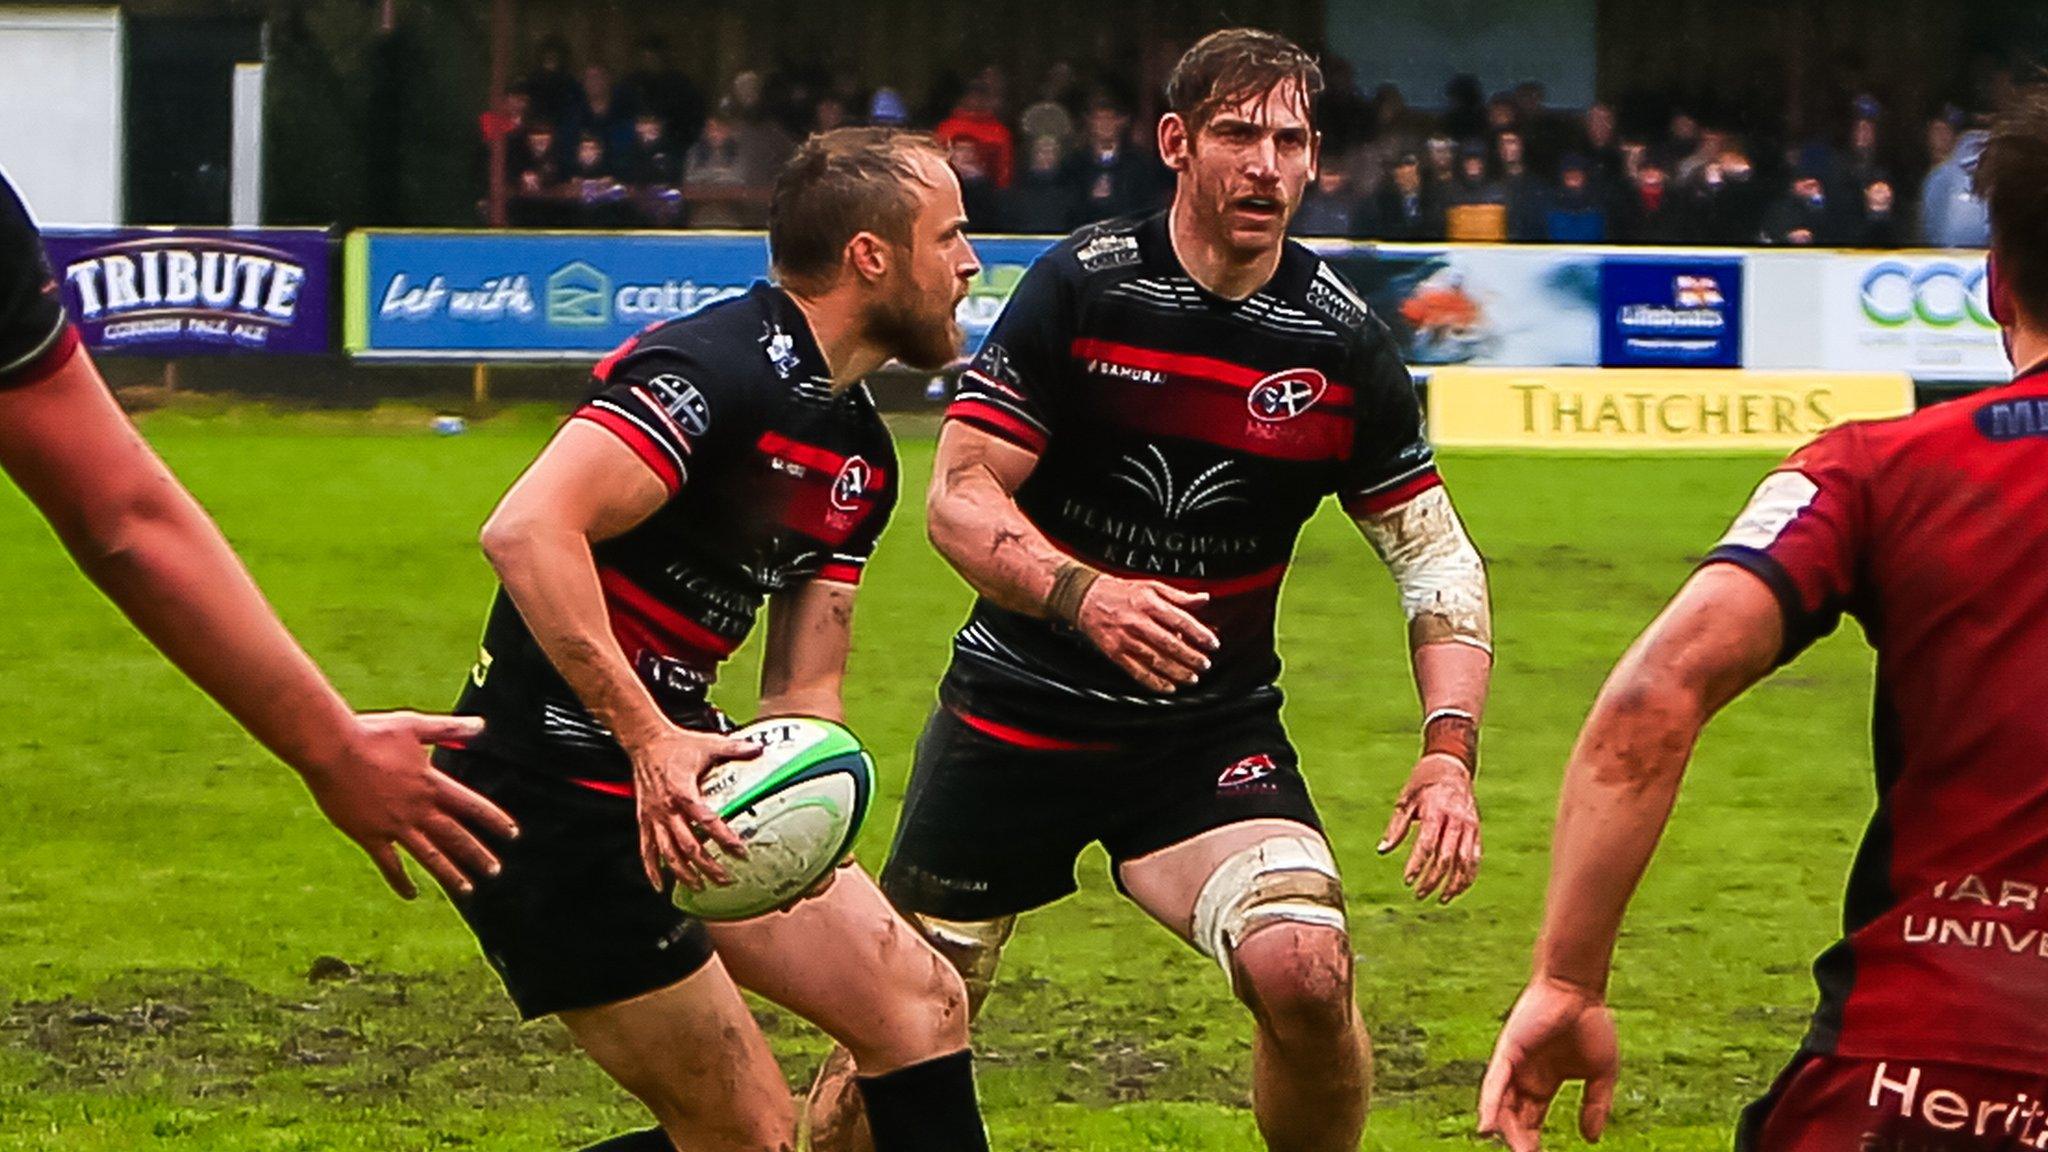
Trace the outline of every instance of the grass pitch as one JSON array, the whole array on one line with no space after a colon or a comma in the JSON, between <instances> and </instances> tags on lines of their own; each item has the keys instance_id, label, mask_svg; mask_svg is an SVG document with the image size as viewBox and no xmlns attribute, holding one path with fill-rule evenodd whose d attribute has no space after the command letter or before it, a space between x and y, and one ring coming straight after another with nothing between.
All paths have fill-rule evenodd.
<instances>
[{"instance_id":1,"label":"grass pitch","mask_svg":"<svg viewBox=\"0 0 2048 1152\"><path fill-rule=\"evenodd\" d=\"M300 787L147 647L72 568L19 493L0 484L0 918L0 1150L568 1148L645 1120L550 1024L520 1027L462 925L435 893L410 906L391 898L364 859L325 825ZM1328 509L1305 534L1281 613L1289 720L1348 877L1362 1007L1377 1043L1378 1087L1367 1147L1401 1149L1467 1144L1477 1083L1499 1019L1522 982L1538 917L1557 782L1568 746L1604 672L1723 528L1769 461L1759 457L1556 458L1455 454L1445 464L1455 494L1492 566L1500 648L1480 792L1488 856L1478 887L1451 908L1415 905L1371 848L1414 755L1417 714L1392 585L1343 517ZM1708 730L1668 840L1627 925L1614 988L1625 1059L1610 1148L1725 1149L1737 1107L1759 1092L1795 1046L1813 997L1804 965L1831 936L1851 846L1871 807L1866 728L1871 660L1858 639L1837 635L1733 708ZM442 440L410 409L340 416L206 406L152 414L145 430L217 516L291 626L359 706L445 705L470 661L493 581L473 541L484 514L553 428L554 413L519 409ZM978 1033L983 1093L999 1149L1236 1149L1257 1146L1248 1104L1249 1026L1216 971L1114 896L1099 852L1083 860L1083 894L1025 920ZM923 541L919 510L931 439L907 433L902 448L910 488L870 574L860 608L848 711L883 766L884 802L861 847L871 869L884 854L912 745L970 596ZM805 1081L824 1041L797 1020L764 1011L764 1021L791 1077ZM755 652L739 657L720 696L736 715L749 712ZM1578 1144L1555 1124L1553 1146Z\"/></svg>"}]
</instances>

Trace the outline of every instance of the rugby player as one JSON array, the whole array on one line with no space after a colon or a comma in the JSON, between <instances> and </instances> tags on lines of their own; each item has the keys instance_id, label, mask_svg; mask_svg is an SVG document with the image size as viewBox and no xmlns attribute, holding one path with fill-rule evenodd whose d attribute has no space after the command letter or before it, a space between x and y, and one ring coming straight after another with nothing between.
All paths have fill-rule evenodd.
<instances>
[{"instance_id":1,"label":"rugby player","mask_svg":"<svg viewBox=\"0 0 2048 1152\"><path fill-rule=\"evenodd\" d=\"M1737 1147L1755 1152L1971 1152L2048 1146L2048 775L2041 769L2048 728L2040 690L2048 664L2048 236L2048 88L2034 88L1993 131L1974 176L1992 225L1988 298L2016 372L2012 383L1891 421L1843 424L1798 450L1765 479L1724 539L1618 664L1596 700L1568 764L1555 832L1547 908L1531 979L1508 1017L1483 1083L1478 1123L1520 1152L1536 1149L1547 1107L1565 1080L1585 1080L1579 1123L1589 1140L1605 1127L1616 1080L1616 1035L1605 992L1623 912L1664 828L1695 739L1718 709L1851 615L1878 652L1873 742L1879 802L1847 883L1843 938L1814 963L1820 1000L1798 1054L1738 1125Z\"/></svg>"},{"instance_id":2,"label":"rugby player","mask_svg":"<svg viewBox=\"0 0 2048 1152\"><path fill-rule=\"evenodd\" d=\"M1123 893L1219 966L1255 1020L1253 1108L1270 1148L1351 1149L1360 1141L1370 1084L1370 1045L1352 997L1352 958L1339 873L1279 715L1276 598L1299 531L1326 496L1336 495L1392 571L1406 609L1425 720L1422 753L1399 797L1380 850L1420 830L1405 873L1417 896L1449 900L1472 884L1481 854L1473 784L1478 726L1490 673L1490 619L1483 563L1447 498L1421 430L1414 386L1386 330L1333 268L1284 236L1319 154L1311 110L1322 80L1312 57L1271 33L1233 28L1203 38L1173 71L1157 143L1178 184L1169 211L1083 228L1032 265L965 378L941 434L928 510L933 542L979 594L922 738L883 889L962 970L978 1007L1017 916L1073 892L1075 858L1090 841L1106 846ZM858 1144L842 1059L813 1088L817 1146Z\"/></svg>"},{"instance_id":3,"label":"rugby player","mask_svg":"<svg viewBox=\"0 0 2048 1152\"><path fill-rule=\"evenodd\" d=\"M852 1050L879 1148L908 1152L986 1149L973 1083L961 978L891 908L868 876L852 866L792 910L709 929L671 903L670 880L695 888L729 879L703 842L745 850L699 793L700 776L721 762L754 754L706 697L721 662L746 639L765 600L770 616L761 676L760 714L840 717L856 584L897 497L900 479L892 442L861 379L891 359L932 370L958 356L962 336L952 314L979 269L966 238L958 184L930 136L864 127L811 137L781 171L772 195L768 240L777 283L644 331L596 365L594 391L504 498L483 529L482 544L502 583L458 711L486 718L484 735L440 763L519 818L527 834L505 857L505 872L457 904L523 1016L557 1015L598 1065L648 1106L662 1126L605 1143L607 1149L784 1150L796 1134L787 1084L738 991L744 986L811 1020Z\"/></svg>"},{"instance_id":4,"label":"rugby player","mask_svg":"<svg viewBox=\"0 0 2048 1152\"><path fill-rule=\"evenodd\" d=\"M409 713L355 714L284 627L207 513L180 484L120 409L68 318L36 227L12 183L0 174L0 464L46 518L79 567L154 645L267 749L297 771L328 818L371 857L390 886L408 900L417 893L398 855L402 846L445 888L458 893L498 867L495 856L480 835L509 838L517 829L507 814L431 766L422 745L468 739L480 729L476 720Z\"/></svg>"}]
</instances>

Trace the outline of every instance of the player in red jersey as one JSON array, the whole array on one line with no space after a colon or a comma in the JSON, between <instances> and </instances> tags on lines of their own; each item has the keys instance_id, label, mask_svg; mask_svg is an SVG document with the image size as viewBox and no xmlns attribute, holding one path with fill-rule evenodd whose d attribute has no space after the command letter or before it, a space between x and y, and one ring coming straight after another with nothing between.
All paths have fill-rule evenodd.
<instances>
[{"instance_id":1,"label":"player in red jersey","mask_svg":"<svg viewBox=\"0 0 2048 1152\"><path fill-rule=\"evenodd\" d=\"M979 594L920 743L883 889L964 972L978 1004L1016 917L1073 892L1076 856L1092 841L1108 849L1120 889L1146 913L1217 963L1254 1020L1253 1102L1260 1131L1272 1149L1355 1149L1366 1117L1371 1051L1354 999L1343 883L1280 712L1277 598L1301 528L1327 498L1336 497L1389 567L1407 612L1425 736L1380 850L1418 830L1406 874L1418 897L1452 898L1473 882L1480 850L1471 772L1490 669L1490 621L1483 564L1446 495L1421 428L1414 387L1386 329L1335 270L1284 232L1318 159L1312 108L1321 77L1312 58L1277 35L1232 28L1202 39L1176 65L1158 146L1179 181L1171 211L1090 226L1057 245L1029 269L964 379L940 437L928 509L933 542ZM829 1074L816 1095L819 1147L846 1143Z\"/></svg>"},{"instance_id":2,"label":"player in red jersey","mask_svg":"<svg viewBox=\"0 0 2048 1152\"><path fill-rule=\"evenodd\" d=\"M68 319L33 220L10 182L0 176L0 465L43 514L80 567L149 640L265 747L300 773L327 818L369 854L393 889L409 899L416 892L398 856L403 847L447 889L460 893L499 867L494 853L478 835L510 837L516 826L502 811L431 766L422 744L463 741L482 730L477 720L402 713L355 714L283 626L204 509L185 490L122 412Z\"/></svg>"},{"instance_id":3,"label":"player in red jersey","mask_svg":"<svg viewBox=\"0 0 2048 1152\"><path fill-rule=\"evenodd\" d=\"M1536 1149L1547 1107L1564 1080L1586 1080L1579 1125L1589 1139L1602 1131L1615 1089L1617 1039L1604 995L1624 909L1656 846L1697 735L1718 709L1851 615L1879 653L1873 739L1879 804L1848 881L1844 937L1815 962L1820 1002L1799 1052L1765 1097L1743 1113L1736 1144L1753 1152L1975 1152L2048 1146L2048 781L2048 711L2040 700L2048 658L2048 214L2048 87L2033 91L1993 132L1974 177L1993 222L1989 299L2016 372L2012 383L1894 421L1841 425L1795 453L1767 477L1719 546L1617 666L1595 704L1571 757L1556 826L1547 910L1531 980L1511 1012L1484 1080L1478 1122L1519 1152Z\"/></svg>"}]
</instances>

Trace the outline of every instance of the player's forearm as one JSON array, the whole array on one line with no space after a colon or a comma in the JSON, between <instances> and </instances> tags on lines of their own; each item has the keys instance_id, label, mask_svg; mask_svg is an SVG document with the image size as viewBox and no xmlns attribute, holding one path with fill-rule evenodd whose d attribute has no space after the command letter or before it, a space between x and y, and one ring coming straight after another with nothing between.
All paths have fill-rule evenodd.
<instances>
[{"instance_id":1,"label":"player's forearm","mask_svg":"<svg viewBox=\"0 0 2048 1152\"><path fill-rule=\"evenodd\" d=\"M1573 751L1567 771L1553 838L1553 859L1544 926L1536 951L1535 973L1604 995L1615 943L1625 911L1647 867L1676 798L1686 763L1709 712L1700 692L1682 684L1662 683L1642 670L1623 667L1603 689Z\"/></svg>"},{"instance_id":2,"label":"player's forearm","mask_svg":"<svg viewBox=\"0 0 2048 1152\"><path fill-rule=\"evenodd\" d=\"M212 520L166 470L131 497L99 508L83 518L52 517L80 568L166 657L277 757L304 773L317 772L347 753L354 730L350 708L288 632Z\"/></svg>"},{"instance_id":3,"label":"player's forearm","mask_svg":"<svg viewBox=\"0 0 2048 1152\"><path fill-rule=\"evenodd\" d=\"M1035 616L1047 616L1047 605L1060 567L1073 559L1055 546L1026 517L992 472L978 462L965 462L938 476L928 506L928 531L934 546L979 594L1008 610Z\"/></svg>"},{"instance_id":4,"label":"player's forearm","mask_svg":"<svg viewBox=\"0 0 2048 1152\"><path fill-rule=\"evenodd\" d=\"M1482 719L1489 691L1492 657L1489 651L1471 644L1454 641L1439 641L1419 645L1412 650L1413 670L1426 726L1447 719L1469 723L1476 757L1476 733Z\"/></svg>"},{"instance_id":5,"label":"player's forearm","mask_svg":"<svg viewBox=\"0 0 2048 1152\"><path fill-rule=\"evenodd\" d=\"M612 632L589 540L579 532L536 525L494 524L486 529L482 545L489 560L535 640L587 710L609 729L629 755L662 737L673 728L630 665Z\"/></svg>"}]
</instances>

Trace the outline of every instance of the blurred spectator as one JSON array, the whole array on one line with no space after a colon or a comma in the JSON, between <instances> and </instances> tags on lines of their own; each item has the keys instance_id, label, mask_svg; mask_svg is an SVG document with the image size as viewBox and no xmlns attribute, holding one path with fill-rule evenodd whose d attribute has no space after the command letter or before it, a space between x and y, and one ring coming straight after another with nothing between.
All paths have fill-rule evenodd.
<instances>
[{"instance_id":1,"label":"blurred spectator","mask_svg":"<svg viewBox=\"0 0 2048 1152\"><path fill-rule=\"evenodd\" d=\"M1623 243L1646 244L1678 244L1689 240L1690 224L1680 198L1671 189L1664 166L1645 153L1635 168L1632 184L1624 195L1616 212L1614 238Z\"/></svg>"},{"instance_id":2,"label":"blurred spectator","mask_svg":"<svg viewBox=\"0 0 2048 1152\"><path fill-rule=\"evenodd\" d=\"M736 74L730 83L726 99L729 103L728 117L735 127L742 123L749 123L766 119L768 114L765 102L765 82L758 71L746 70Z\"/></svg>"},{"instance_id":3,"label":"blurred spectator","mask_svg":"<svg viewBox=\"0 0 2048 1152\"><path fill-rule=\"evenodd\" d=\"M529 93L532 118L558 124L573 116L581 100L581 88L570 73L568 49L565 42L558 37L549 36L540 41L537 47L535 68L520 84Z\"/></svg>"},{"instance_id":4,"label":"blurred spectator","mask_svg":"<svg viewBox=\"0 0 2048 1152\"><path fill-rule=\"evenodd\" d=\"M1347 157L1328 157L1318 171L1316 181L1308 187L1292 222L1291 230L1297 235L1314 237L1355 238L1369 234L1372 211L1369 204L1361 200L1353 186Z\"/></svg>"},{"instance_id":5,"label":"blurred spectator","mask_svg":"<svg viewBox=\"0 0 2048 1152\"><path fill-rule=\"evenodd\" d=\"M1673 112L1668 123L1664 139L1651 149L1659 168L1667 178L1675 172L1682 161L1694 154L1699 146L1700 126L1696 118L1686 110L1680 109Z\"/></svg>"},{"instance_id":6,"label":"blurred spectator","mask_svg":"<svg viewBox=\"0 0 2048 1152\"><path fill-rule=\"evenodd\" d=\"M757 220L765 223L765 212L757 212L738 194L757 185L743 154L739 125L729 99L708 117L699 140L686 153L684 164L684 187L688 202L688 221L692 227L738 228L751 226Z\"/></svg>"},{"instance_id":7,"label":"blurred spectator","mask_svg":"<svg viewBox=\"0 0 2048 1152\"><path fill-rule=\"evenodd\" d=\"M1138 212L1152 207L1159 191L1158 164L1152 155L1133 147L1129 136L1131 120L1129 112L1114 95L1105 91L1093 96L1086 120L1086 138L1080 151L1070 159L1067 176L1076 214L1072 226Z\"/></svg>"},{"instance_id":8,"label":"blurred spectator","mask_svg":"<svg viewBox=\"0 0 2048 1152\"><path fill-rule=\"evenodd\" d=\"M1448 137L1438 133L1426 139L1424 157L1426 164L1423 173L1425 183L1441 199L1447 197L1450 191L1458 182L1457 169L1457 145Z\"/></svg>"},{"instance_id":9,"label":"blurred spectator","mask_svg":"<svg viewBox=\"0 0 2048 1152\"><path fill-rule=\"evenodd\" d=\"M1439 120L1441 131L1455 140L1475 139L1484 136L1487 124L1483 92L1477 78L1469 74L1458 74L1447 82L1444 90L1445 108Z\"/></svg>"},{"instance_id":10,"label":"blurred spectator","mask_svg":"<svg viewBox=\"0 0 2048 1152\"><path fill-rule=\"evenodd\" d=\"M633 146L622 174L628 183L643 187L680 187L683 179L685 149L678 145L660 114L651 110L644 110L635 118Z\"/></svg>"},{"instance_id":11,"label":"blurred spectator","mask_svg":"<svg viewBox=\"0 0 2048 1152\"><path fill-rule=\"evenodd\" d=\"M1389 178L1376 195L1372 234L1381 239L1392 241L1442 240L1445 232L1443 207L1434 189L1425 182L1419 158L1411 152L1396 157L1389 171Z\"/></svg>"},{"instance_id":12,"label":"blurred spectator","mask_svg":"<svg viewBox=\"0 0 2048 1152\"><path fill-rule=\"evenodd\" d=\"M671 61L666 40L657 34L642 38L636 49L634 70L623 81L622 102L638 113L653 112L661 118L667 139L679 150L686 150L698 138L706 113L706 102L702 90Z\"/></svg>"},{"instance_id":13,"label":"blurred spectator","mask_svg":"<svg viewBox=\"0 0 2048 1152\"><path fill-rule=\"evenodd\" d=\"M1839 243L1834 213L1829 202L1822 171L1808 163L1795 172L1790 188L1770 208L1764 222L1762 239L1767 245L1826 246Z\"/></svg>"},{"instance_id":14,"label":"blurred spectator","mask_svg":"<svg viewBox=\"0 0 2048 1152\"><path fill-rule=\"evenodd\" d=\"M588 227L618 228L631 226L636 220L630 203L628 190L620 181L604 137L594 132L584 132L578 139L574 161L568 174L570 191L576 202L578 223Z\"/></svg>"},{"instance_id":15,"label":"blurred spectator","mask_svg":"<svg viewBox=\"0 0 2048 1152\"><path fill-rule=\"evenodd\" d=\"M1061 234L1071 229L1075 215L1075 191L1065 174L1066 153L1061 140L1051 135L1027 138L1024 169L1003 199L1003 212L994 225L1006 231L1028 234ZM970 226L986 230L992 225L974 220L970 211Z\"/></svg>"},{"instance_id":16,"label":"blurred spectator","mask_svg":"<svg viewBox=\"0 0 2048 1152\"><path fill-rule=\"evenodd\" d=\"M1518 126L1518 110L1512 98L1508 93L1503 92L1494 94L1487 102L1485 110L1486 125L1485 136L1489 137L1502 131L1513 130Z\"/></svg>"},{"instance_id":17,"label":"blurred spectator","mask_svg":"<svg viewBox=\"0 0 2048 1152\"><path fill-rule=\"evenodd\" d=\"M1073 99L1074 73L1071 65L1061 61L1050 68L1041 86L1039 98L1022 112L1018 120L1019 135L1031 142L1026 148L1035 148L1037 140L1050 139L1054 141L1063 159L1066 151L1074 141L1077 131L1070 105Z\"/></svg>"},{"instance_id":18,"label":"blurred spectator","mask_svg":"<svg viewBox=\"0 0 2048 1152\"><path fill-rule=\"evenodd\" d=\"M997 117L998 99L995 86L985 77L979 77L968 86L948 117L934 129L937 139L950 149L963 141L978 152L976 167L990 180L993 189L1007 189L1013 180L1014 142L1010 129Z\"/></svg>"},{"instance_id":19,"label":"blurred spectator","mask_svg":"<svg viewBox=\"0 0 2048 1152\"><path fill-rule=\"evenodd\" d=\"M633 110L624 106L607 68L599 64L591 64L584 69L582 86L572 119L565 127L574 139L589 134L597 137L607 155L622 154L630 148L633 131Z\"/></svg>"},{"instance_id":20,"label":"blurred spectator","mask_svg":"<svg viewBox=\"0 0 2048 1152\"><path fill-rule=\"evenodd\" d=\"M1879 157L1879 122L1873 117L1860 117L1851 122L1847 147L1838 163L1834 183L1837 188L1859 192L1875 181L1889 181L1889 175Z\"/></svg>"},{"instance_id":21,"label":"blurred spectator","mask_svg":"<svg viewBox=\"0 0 2048 1152\"><path fill-rule=\"evenodd\" d=\"M877 126L901 126L908 123L909 115L907 102L897 90L883 86L874 92L869 103L867 123Z\"/></svg>"},{"instance_id":22,"label":"blurred spectator","mask_svg":"<svg viewBox=\"0 0 2048 1152\"><path fill-rule=\"evenodd\" d=\"M1561 157L1575 146L1572 126L1547 105L1547 88L1540 82L1531 80L1519 83L1513 91L1518 126L1526 148L1529 166L1537 174L1544 175L1556 172Z\"/></svg>"},{"instance_id":23,"label":"blurred spectator","mask_svg":"<svg viewBox=\"0 0 2048 1152\"><path fill-rule=\"evenodd\" d=\"M1615 113L1610 105L1597 102L1587 108L1582 121L1583 155L1588 182L1595 194L1603 198L1616 195L1628 178L1617 134Z\"/></svg>"},{"instance_id":24,"label":"blurred spectator","mask_svg":"<svg viewBox=\"0 0 2048 1152\"><path fill-rule=\"evenodd\" d=\"M1741 143L1732 137L1725 137L1718 155L1697 172L1686 190L1695 224L1695 239L1703 244L1752 245L1759 242L1767 196Z\"/></svg>"},{"instance_id":25,"label":"blurred spectator","mask_svg":"<svg viewBox=\"0 0 2048 1152\"><path fill-rule=\"evenodd\" d=\"M1897 216L1894 188L1888 179L1879 176L1860 188L1860 210L1854 233L1847 241L1854 246L1877 248L1897 247L1906 242L1906 232Z\"/></svg>"},{"instance_id":26,"label":"blurred spectator","mask_svg":"<svg viewBox=\"0 0 2048 1152\"><path fill-rule=\"evenodd\" d=\"M530 124L530 98L522 86L515 86L504 91L497 106L479 114L478 125L483 151L479 171L488 172L490 149L494 142L502 139L505 143L502 171L508 187L516 187L524 163L525 138Z\"/></svg>"},{"instance_id":27,"label":"blurred spectator","mask_svg":"<svg viewBox=\"0 0 2048 1152\"><path fill-rule=\"evenodd\" d=\"M836 93L826 93L814 101L806 128L807 133L821 133L845 126L852 122L846 102Z\"/></svg>"},{"instance_id":28,"label":"blurred spectator","mask_svg":"<svg viewBox=\"0 0 2048 1152\"><path fill-rule=\"evenodd\" d=\"M1930 171L1922 187L1921 198L1921 237L1925 243L1939 247L1984 247L1989 241L1988 215L1984 203L1971 192L1971 170L1988 137L1984 130L1972 130L1959 136L1951 153Z\"/></svg>"},{"instance_id":29,"label":"blurred spectator","mask_svg":"<svg viewBox=\"0 0 2048 1152\"><path fill-rule=\"evenodd\" d=\"M1446 235L1449 240L1462 242L1497 242L1507 239L1508 197L1506 188L1491 174L1485 145L1472 140L1461 147L1458 158L1457 178L1445 195Z\"/></svg>"},{"instance_id":30,"label":"blurred spectator","mask_svg":"<svg viewBox=\"0 0 2048 1152\"><path fill-rule=\"evenodd\" d=\"M1568 153L1560 160L1558 186L1544 201L1542 239L1555 243L1598 243L1607 239L1605 199L1594 187L1585 157Z\"/></svg>"},{"instance_id":31,"label":"blurred spectator","mask_svg":"<svg viewBox=\"0 0 2048 1152\"><path fill-rule=\"evenodd\" d=\"M554 127L545 121L534 121L528 127L516 159L517 171L511 187L512 199L508 207L509 220L517 226L561 226L569 222L570 213L564 200L566 172L561 160Z\"/></svg>"},{"instance_id":32,"label":"blurred spectator","mask_svg":"<svg viewBox=\"0 0 2048 1152\"><path fill-rule=\"evenodd\" d=\"M1493 160L1498 182L1505 194L1507 239L1517 241L1541 241L1545 235L1545 191L1527 165L1525 139L1518 130L1508 129L1496 132L1493 143Z\"/></svg>"},{"instance_id":33,"label":"blurred spectator","mask_svg":"<svg viewBox=\"0 0 2048 1152\"><path fill-rule=\"evenodd\" d=\"M1945 109L1943 114L1932 118L1928 122L1925 141L1930 169L1937 168L1953 154L1957 143L1959 114L1953 109Z\"/></svg>"},{"instance_id":34,"label":"blurred spectator","mask_svg":"<svg viewBox=\"0 0 2048 1152\"><path fill-rule=\"evenodd\" d=\"M1002 190L997 187L991 174L985 167L985 150L967 136L955 136L947 145L949 162L960 184L962 205L969 222L982 221L984 227L1006 228L1000 223Z\"/></svg>"}]
</instances>

